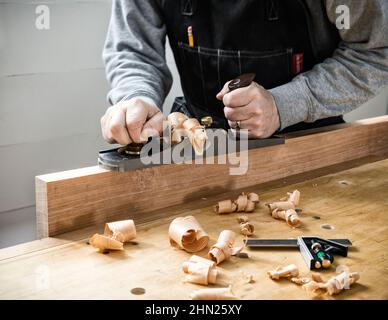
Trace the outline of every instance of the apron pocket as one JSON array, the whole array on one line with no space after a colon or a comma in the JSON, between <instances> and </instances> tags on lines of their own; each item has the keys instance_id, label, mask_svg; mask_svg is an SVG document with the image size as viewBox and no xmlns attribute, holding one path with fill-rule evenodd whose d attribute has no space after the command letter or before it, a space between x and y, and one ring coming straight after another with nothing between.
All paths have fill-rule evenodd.
<instances>
[{"instance_id":1,"label":"apron pocket","mask_svg":"<svg viewBox=\"0 0 388 320\"><path fill-rule=\"evenodd\" d=\"M292 66L292 48L266 52L225 50L200 47L189 47L186 43L178 42L179 53L180 51L182 73L180 74L182 83L189 102L195 107L206 110L210 113L223 115L223 104L214 97L222 88L226 82L242 74L252 72L256 73L255 81L259 84L268 89L290 82L292 78L291 64Z\"/></svg>"}]
</instances>

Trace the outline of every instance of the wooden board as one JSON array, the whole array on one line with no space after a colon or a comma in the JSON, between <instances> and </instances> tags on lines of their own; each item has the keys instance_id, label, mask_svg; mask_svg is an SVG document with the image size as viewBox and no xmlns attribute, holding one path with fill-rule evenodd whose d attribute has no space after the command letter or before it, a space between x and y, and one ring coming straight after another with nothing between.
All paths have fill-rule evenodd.
<instances>
[{"instance_id":1,"label":"wooden board","mask_svg":"<svg viewBox=\"0 0 388 320\"><path fill-rule=\"evenodd\" d=\"M310 274L298 250L247 250L251 259L240 259L235 257L219 266L221 274L216 286L232 284L235 294L241 299L388 299L388 214L388 159L337 173L327 175L295 184L285 184L279 188L251 187L245 191L259 191L261 198L260 207L249 216L256 227L255 236L263 238L287 238L302 235L316 235L328 238L350 238L354 245L347 258L336 257L336 266L360 272L361 278L359 283L335 297L311 296L295 285L286 281L275 282L266 277L266 272L278 265L294 263L300 268L302 274ZM216 216L211 209L217 200L236 196L239 192L229 191L223 194L189 202L160 211L160 221L141 224L135 243L125 244L125 251L105 255L97 253L92 247L86 244L86 237L96 231L91 228L6 249L0 250L0 299L167 299L188 299L190 292L202 286L182 283L183 273L180 265L191 255L170 247L167 235L168 226L173 216L194 214L211 237L210 245L214 243L220 231L224 229L238 230L236 215ZM268 213L265 202L283 197L285 193L297 188L301 191L302 228L292 229L281 221L275 220ZM141 296L130 294L133 287L145 287L146 293ZM252 284L244 283L242 274L252 274L257 282ZM333 276L336 272L334 268L323 273L324 279ZM321 228L322 223L332 225L335 229L327 230ZM237 244L242 243L242 237L238 236ZM203 250L200 255L205 256L208 250ZM321 216L317 221L313 216Z\"/></svg>"},{"instance_id":2,"label":"wooden board","mask_svg":"<svg viewBox=\"0 0 388 320\"><path fill-rule=\"evenodd\" d=\"M388 153L388 116L361 121L351 125L341 125L289 135L284 145L262 148L249 151L249 169L246 175L238 176L229 176L229 165L166 165L123 173L110 172L96 167L92 167L40 176L36 178L37 229L39 238L56 235L128 216L140 222L146 222L160 216L161 209L203 197L279 179L293 175L373 155L382 155Z\"/></svg>"}]
</instances>

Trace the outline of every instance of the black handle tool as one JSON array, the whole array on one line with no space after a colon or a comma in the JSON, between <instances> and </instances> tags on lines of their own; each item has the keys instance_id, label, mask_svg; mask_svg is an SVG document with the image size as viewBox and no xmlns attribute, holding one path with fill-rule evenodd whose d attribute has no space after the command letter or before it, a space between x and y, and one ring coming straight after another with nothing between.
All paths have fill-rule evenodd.
<instances>
[{"instance_id":1,"label":"black handle tool","mask_svg":"<svg viewBox=\"0 0 388 320\"><path fill-rule=\"evenodd\" d=\"M245 242L247 247L254 248L296 248L298 247L305 261L311 270L313 269L328 268L331 266L334 260L333 254L337 254L346 257L348 253L348 249L352 244L350 240L346 239L325 239L318 237L308 237L302 236L295 239L247 239Z\"/></svg>"},{"instance_id":2,"label":"black handle tool","mask_svg":"<svg viewBox=\"0 0 388 320\"><path fill-rule=\"evenodd\" d=\"M243 74L230 81L228 85L229 90L232 91L236 89L246 87L250 85L253 81L256 76L256 74L254 73L246 73L248 74Z\"/></svg>"}]
</instances>

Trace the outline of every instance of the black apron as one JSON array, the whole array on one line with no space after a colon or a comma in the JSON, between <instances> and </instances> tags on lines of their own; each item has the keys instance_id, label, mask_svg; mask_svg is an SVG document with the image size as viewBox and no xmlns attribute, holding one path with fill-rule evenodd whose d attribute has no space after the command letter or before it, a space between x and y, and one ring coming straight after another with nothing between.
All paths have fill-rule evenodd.
<instances>
[{"instance_id":1,"label":"black apron","mask_svg":"<svg viewBox=\"0 0 388 320\"><path fill-rule=\"evenodd\" d=\"M309 70L315 65L331 55L339 43L338 31L328 21L323 0L164 0L161 6L169 40L180 76L184 97L178 97L175 102L172 111L180 111L199 119L210 115L213 119L213 126L226 129L229 127L223 111L224 104L215 97L226 82L244 73L256 73L255 81L268 90L289 82L299 73ZM342 122L342 117L334 117L311 123L300 123L287 129L287 131L298 130ZM314 24L318 22L325 25L326 34L322 36L314 33ZM187 29L192 26L194 41L194 46L189 47Z\"/></svg>"}]
</instances>

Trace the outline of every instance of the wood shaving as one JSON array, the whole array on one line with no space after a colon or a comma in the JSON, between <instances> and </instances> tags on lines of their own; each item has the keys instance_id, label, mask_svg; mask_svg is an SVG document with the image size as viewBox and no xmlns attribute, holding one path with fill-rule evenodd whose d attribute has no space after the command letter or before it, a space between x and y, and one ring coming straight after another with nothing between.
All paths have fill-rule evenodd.
<instances>
[{"instance_id":1,"label":"wood shaving","mask_svg":"<svg viewBox=\"0 0 388 320\"><path fill-rule=\"evenodd\" d=\"M303 285L308 283L311 281L319 282L323 282L321 275L318 273L313 273L311 276L311 278L305 277L294 277L289 280L294 283L299 285Z\"/></svg>"},{"instance_id":2,"label":"wood shaving","mask_svg":"<svg viewBox=\"0 0 388 320\"><path fill-rule=\"evenodd\" d=\"M169 115L167 119L169 123L171 130L170 136L171 136L170 144L176 144L182 142L184 137L188 137L196 154L198 155L202 155L204 151L204 147L207 139L206 131L204 126L202 126L196 118L188 118L185 114L178 112L174 112Z\"/></svg>"},{"instance_id":3,"label":"wood shaving","mask_svg":"<svg viewBox=\"0 0 388 320\"><path fill-rule=\"evenodd\" d=\"M225 201L220 201L214 208L215 212L218 214L231 213L236 211L237 209L237 205L231 200L223 200Z\"/></svg>"},{"instance_id":4,"label":"wood shaving","mask_svg":"<svg viewBox=\"0 0 388 320\"><path fill-rule=\"evenodd\" d=\"M214 206L214 211L218 214L226 214L236 212L254 212L256 205L259 201L259 196L255 193L244 193L244 192L239 195L237 199L233 201L229 200L220 201L217 205Z\"/></svg>"},{"instance_id":5,"label":"wood shaving","mask_svg":"<svg viewBox=\"0 0 388 320\"><path fill-rule=\"evenodd\" d=\"M289 209L285 211L283 210L274 209L276 210L272 211L272 217L274 217L276 219L280 219L285 220L287 224L293 227L297 227L300 226L301 222L299 217L296 211L292 209Z\"/></svg>"},{"instance_id":6,"label":"wood shaving","mask_svg":"<svg viewBox=\"0 0 388 320\"><path fill-rule=\"evenodd\" d=\"M275 269L267 272L267 273L272 280L277 280L281 278L294 278L298 276L299 275L299 271L296 265L292 264L291 264L284 267L278 267Z\"/></svg>"},{"instance_id":7,"label":"wood shaving","mask_svg":"<svg viewBox=\"0 0 388 320\"><path fill-rule=\"evenodd\" d=\"M248 222L245 222L240 224L240 230L241 234L248 236L249 236L253 235L254 231L254 225Z\"/></svg>"},{"instance_id":8,"label":"wood shaving","mask_svg":"<svg viewBox=\"0 0 388 320\"><path fill-rule=\"evenodd\" d=\"M239 254L244 247L245 246L239 247L233 247L235 240L236 235L233 231L229 230L223 230L220 234L216 244L211 247L208 255L209 259L214 260L217 265L223 261L229 259L230 256Z\"/></svg>"},{"instance_id":9,"label":"wood shaving","mask_svg":"<svg viewBox=\"0 0 388 320\"><path fill-rule=\"evenodd\" d=\"M351 285L358 281L360 277L359 273L355 272L353 273L343 272L336 276L325 282L319 277L318 279L312 280L306 284L303 285L302 288L311 293L315 293L317 290L321 289L325 291L328 295L334 295L339 293L345 289L349 289Z\"/></svg>"},{"instance_id":10,"label":"wood shaving","mask_svg":"<svg viewBox=\"0 0 388 320\"><path fill-rule=\"evenodd\" d=\"M246 236L250 236L253 235L255 229L253 224L251 223L249 223L249 219L248 216L244 215L242 215L237 218L237 220L240 225L240 233Z\"/></svg>"},{"instance_id":11,"label":"wood shaving","mask_svg":"<svg viewBox=\"0 0 388 320\"><path fill-rule=\"evenodd\" d=\"M193 255L189 260L184 262L182 267L183 271L187 274L184 281L187 282L205 285L212 284L216 284L217 270L215 267L215 262L195 255Z\"/></svg>"},{"instance_id":12,"label":"wood shaving","mask_svg":"<svg viewBox=\"0 0 388 320\"><path fill-rule=\"evenodd\" d=\"M93 247L97 248L102 252L105 250L123 250L123 243L110 237L103 235L99 234L95 234L90 238L89 242Z\"/></svg>"},{"instance_id":13,"label":"wood shaving","mask_svg":"<svg viewBox=\"0 0 388 320\"><path fill-rule=\"evenodd\" d=\"M196 219L192 216L187 216L185 217L178 217L172 221L169 227L169 236L171 245L175 246L188 252L197 252L201 250L207 246L209 240L209 236L207 234L202 228Z\"/></svg>"},{"instance_id":14,"label":"wood shaving","mask_svg":"<svg viewBox=\"0 0 388 320\"><path fill-rule=\"evenodd\" d=\"M119 221L107 223L106 222L105 227L104 234L124 243L136 238L136 229L133 220L122 220L124 221Z\"/></svg>"},{"instance_id":15,"label":"wood shaving","mask_svg":"<svg viewBox=\"0 0 388 320\"><path fill-rule=\"evenodd\" d=\"M185 121L189 119L185 114L178 112L174 112L170 114L169 115L167 119L170 125L172 130L178 129L182 129L183 128L183 124Z\"/></svg>"},{"instance_id":16,"label":"wood shaving","mask_svg":"<svg viewBox=\"0 0 388 320\"><path fill-rule=\"evenodd\" d=\"M283 210L283 211L291 209L295 210L295 206L292 202L286 201L281 201L279 202L275 202L267 204L267 205L269 208L270 212L272 212L275 210Z\"/></svg>"},{"instance_id":17,"label":"wood shaving","mask_svg":"<svg viewBox=\"0 0 388 320\"><path fill-rule=\"evenodd\" d=\"M215 267L216 266L215 262L206 258L201 257L197 255L192 255L188 262L191 262L200 263L208 265L211 267Z\"/></svg>"},{"instance_id":18,"label":"wood shaving","mask_svg":"<svg viewBox=\"0 0 388 320\"><path fill-rule=\"evenodd\" d=\"M232 291L232 287L230 286L226 288L214 288L200 289L195 291L190 294L190 298L193 300L225 300L236 299L236 297Z\"/></svg>"},{"instance_id":19,"label":"wood shaving","mask_svg":"<svg viewBox=\"0 0 388 320\"><path fill-rule=\"evenodd\" d=\"M311 279L307 277L293 277L289 280L292 282L298 285L302 285L306 284L311 281Z\"/></svg>"},{"instance_id":20,"label":"wood shaving","mask_svg":"<svg viewBox=\"0 0 388 320\"><path fill-rule=\"evenodd\" d=\"M287 201L280 201L269 203L267 205L272 216L276 219L281 219L286 221L289 226L295 227L299 227L301 223L299 216L296 210L296 206L300 203L300 193L297 189L292 192L287 194Z\"/></svg>"},{"instance_id":21,"label":"wood shaving","mask_svg":"<svg viewBox=\"0 0 388 320\"><path fill-rule=\"evenodd\" d=\"M187 136L187 133L185 129L175 129L175 130L171 132L171 144L174 145L182 142L185 136Z\"/></svg>"},{"instance_id":22,"label":"wood shaving","mask_svg":"<svg viewBox=\"0 0 388 320\"><path fill-rule=\"evenodd\" d=\"M300 198L300 192L297 190L295 190L291 193L287 193L288 195L288 200L286 200L292 203L296 206L300 205L299 204Z\"/></svg>"},{"instance_id":23,"label":"wood shaving","mask_svg":"<svg viewBox=\"0 0 388 320\"><path fill-rule=\"evenodd\" d=\"M107 250L123 250L123 243L130 241L136 237L136 228L133 220L123 220L121 221L111 222L105 224L104 235L96 234L92 236L89 240L89 242L93 247L98 248L102 252L107 252Z\"/></svg>"}]
</instances>

